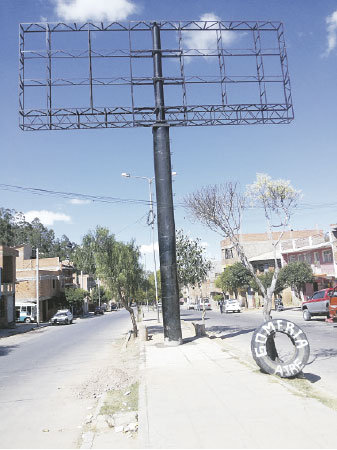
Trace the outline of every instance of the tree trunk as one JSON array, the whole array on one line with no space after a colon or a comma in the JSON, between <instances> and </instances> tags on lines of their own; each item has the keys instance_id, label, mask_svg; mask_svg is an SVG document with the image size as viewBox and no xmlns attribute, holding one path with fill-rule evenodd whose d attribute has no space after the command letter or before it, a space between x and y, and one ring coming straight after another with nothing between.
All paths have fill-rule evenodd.
<instances>
[{"instance_id":1,"label":"tree trunk","mask_svg":"<svg viewBox=\"0 0 337 450\"><path fill-rule=\"evenodd\" d=\"M263 317L265 322L271 320L272 299L272 298L267 295L268 296L264 296Z\"/></svg>"},{"instance_id":2,"label":"tree trunk","mask_svg":"<svg viewBox=\"0 0 337 450\"><path fill-rule=\"evenodd\" d=\"M133 331L134 337L137 337L138 335L138 330L134 313L133 309L129 306L128 301L124 294L122 293L124 292L119 289L118 288L118 293L121 300L121 302L130 315L133 327Z\"/></svg>"},{"instance_id":3,"label":"tree trunk","mask_svg":"<svg viewBox=\"0 0 337 450\"><path fill-rule=\"evenodd\" d=\"M133 327L134 338L138 336L138 330L134 313L133 309L126 303L128 302L123 302L125 309L129 312L131 319Z\"/></svg>"}]
</instances>

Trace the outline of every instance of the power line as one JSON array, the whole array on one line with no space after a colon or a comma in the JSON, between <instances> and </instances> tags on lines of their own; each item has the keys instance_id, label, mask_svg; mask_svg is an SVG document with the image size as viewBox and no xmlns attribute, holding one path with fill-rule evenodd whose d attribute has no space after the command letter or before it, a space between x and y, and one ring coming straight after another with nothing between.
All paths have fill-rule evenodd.
<instances>
[{"instance_id":1,"label":"power line","mask_svg":"<svg viewBox=\"0 0 337 450\"><path fill-rule=\"evenodd\" d=\"M112 203L138 204L142 204L149 205L149 200L133 199L125 199L116 197L97 195L86 194L70 192L56 191L45 189L4 184L0 184L0 189L15 192L28 192L35 195L41 195L59 197L68 199L89 200L93 202Z\"/></svg>"},{"instance_id":2,"label":"power line","mask_svg":"<svg viewBox=\"0 0 337 450\"><path fill-rule=\"evenodd\" d=\"M5 190L13 192L28 192L34 195L46 196L50 196L69 199L86 200L94 202L113 204L117 203L128 204L141 204L150 206L149 200L135 199L127 199L123 198L99 195L87 194L70 192L56 191L46 189L4 184L0 184L0 190ZM326 203L299 203L297 210L311 210L329 208L337 208L337 202L328 202ZM181 207L185 205L181 202L176 202L174 206L177 207ZM257 207L249 207L248 210L257 209L262 209Z\"/></svg>"}]
</instances>

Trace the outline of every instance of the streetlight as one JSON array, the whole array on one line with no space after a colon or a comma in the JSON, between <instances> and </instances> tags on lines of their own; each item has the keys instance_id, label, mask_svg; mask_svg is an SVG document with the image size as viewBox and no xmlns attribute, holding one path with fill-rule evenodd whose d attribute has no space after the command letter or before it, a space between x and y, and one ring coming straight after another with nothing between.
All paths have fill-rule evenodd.
<instances>
[{"instance_id":1,"label":"streetlight","mask_svg":"<svg viewBox=\"0 0 337 450\"><path fill-rule=\"evenodd\" d=\"M130 175L132 174L124 172L120 175L126 178L136 178L143 179L148 181L149 188L150 208L150 213L148 219L148 225L151 225L152 233L152 245L154 265L154 273L155 289L156 301L158 321L159 323L159 315L158 294L157 271L155 252L154 243L154 224L155 216L153 211L152 188L152 183L155 177L149 178L149 177ZM172 172L173 176L177 174L176 172Z\"/></svg>"}]
</instances>

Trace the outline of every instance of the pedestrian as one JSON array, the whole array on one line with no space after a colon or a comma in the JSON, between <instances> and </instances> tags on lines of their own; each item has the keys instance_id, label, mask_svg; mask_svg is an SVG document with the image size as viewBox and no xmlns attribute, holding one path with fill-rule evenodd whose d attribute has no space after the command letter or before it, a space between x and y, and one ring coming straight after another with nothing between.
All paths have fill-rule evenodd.
<instances>
[{"instance_id":1,"label":"pedestrian","mask_svg":"<svg viewBox=\"0 0 337 450\"><path fill-rule=\"evenodd\" d=\"M222 315L223 311L223 302L224 304L223 300L220 300L219 304L220 306L220 312Z\"/></svg>"}]
</instances>

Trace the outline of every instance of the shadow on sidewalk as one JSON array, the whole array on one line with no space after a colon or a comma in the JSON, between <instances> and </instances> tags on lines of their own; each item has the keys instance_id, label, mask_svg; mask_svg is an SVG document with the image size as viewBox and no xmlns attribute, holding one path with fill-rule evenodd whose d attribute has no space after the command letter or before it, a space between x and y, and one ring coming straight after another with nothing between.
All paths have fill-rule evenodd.
<instances>
[{"instance_id":1,"label":"shadow on sidewalk","mask_svg":"<svg viewBox=\"0 0 337 450\"><path fill-rule=\"evenodd\" d=\"M217 336L210 336L210 339L220 338L221 339L225 339L235 337L244 334L251 333L255 331L256 327L252 328L242 329L238 330L237 328L228 327L224 326L213 326L206 329L206 332L210 332L217 333Z\"/></svg>"},{"instance_id":2,"label":"shadow on sidewalk","mask_svg":"<svg viewBox=\"0 0 337 450\"><path fill-rule=\"evenodd\" d=\"M5 346L0 345L0 357L3 356L7 355L8 354L16 348L18 347L17 345L13 345Z\"/></svg>"}]
</instances>

